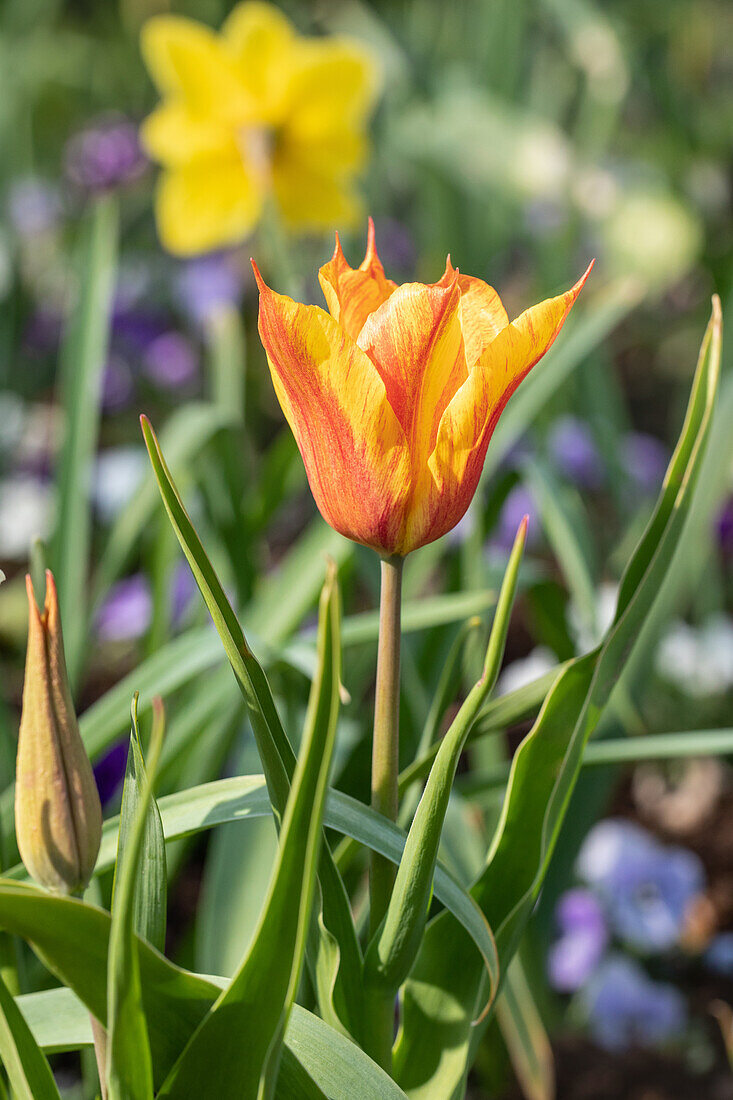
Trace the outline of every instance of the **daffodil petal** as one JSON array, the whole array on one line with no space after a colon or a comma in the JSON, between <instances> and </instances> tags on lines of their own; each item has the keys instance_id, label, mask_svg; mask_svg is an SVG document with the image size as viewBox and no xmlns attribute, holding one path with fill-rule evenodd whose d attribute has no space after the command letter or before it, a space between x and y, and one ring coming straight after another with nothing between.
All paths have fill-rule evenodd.
<instances>
[{"instance_id":1,"label":"daffodil petal","mask_svg":"<svg viewBox=\"0 0 733 1100\"><path fill-rule=\"evenodd\" d=\"M460 292L455 280L451 286L426 285L418 283L407 283L396 289L386 302L368 317L356 341L376 366L384 381L389 401L410 442L414 468L425 466L434 446L441 414L467 375L466 361L459 316Z\"/></svg>"},{"instance_id":2,"label":"daffodil petal","mask_svg":"<svg viewBox=\"0 0 733 1100\"><path fill-rule=\"evenodd\" d=\"M272 171L272 185L279 208L286 223L290 226L308 230L333 229L336 225L350 227L358 223L362 216L362 201L349 180L345 179L342 173L332 175L301 162L293 155L292 150L278 149L273 160Z\"/></svg>"},{"instance_id":3,"label":"daffodil petal","mask_svg":"<svg viewBox=\"0 0 733 1100\"><path fill-rule=\"evenodd\" d=\"M155 109L143 122L140 129L140 136L144 147L150 157L158 162L170 165L185 164L203 157L219 156L228 152L234 157L238 153L232 130L218 118L193 112L183 101L168 100Z\"/></svg>"},{"instance_id":4,"label":"daffodil petal","mask_svg":"<svg viewBox=\"0 0 733 1100\"><path fill-rule=\"evenodd\" d=\"M485 349L481 357L442 415L434 451L430 457L429 467L433 480L428 542L438 538L458 522L473 497L482 469L488 444L496 424L509 398L526 375L552 345L590 272L592 263L582 278L567 292L530 308L502 330ZM424 531L413 533L413 538L425 540Z\"/></svg>"},{"instance_id":5,"label":"daffodil petal","mask_svg":"<svg viewBox=\"0 0 733 1100\"><path fill-rule=\"evenodd\" d=\"M274 123L280 121L289 101L295 37L292 25L283 13L274 5L258 0L245 0L235 6L222 27L222 35L236 64L242 80L252 97L260 106L262 122Z\"/></svg>"},{"instance_id":6,"label":"daffodil petal","mask_svg":"<svg viewBox=\"0 0 733 1100\"><path fill-rule=\"evenodd\" d=\"M144 25L141 37L141 47L144 59L152 78L162 93L183 100L194 113L247 121L253 118L255 105L240 78L234 60L223 47L222 42L214 32L200 23L181 16L161 15L150 18Z\"/></svg>"},{"instance_id":7,"label":"daffodil petal","mask_svg":"<svg viewBox=\"0 0 733 1100\"><path fill-rule=\"evenodd\" d=\"M207 251L244 239L251 232L261 213L262 194L255 176L247 173L241 161L235 158L224 158L220 160L202 160L191 164L164 170L158 182L155 206L159 235L164 246L171 252L184 255Z\"/></svg>"},{"instance_id":8,"label":"daffodil petal","mask_svg":"<svg viewBox=\"0 0 733 1100\"><path fill-rule=\"evenodd\" d=\"M350 336L356 340L368 316L387 300L396 288L396 284L385 276L384 270L377 254L374 239L374 224L370 217L367 252L364 260L358 269L352 269L345 259L338 236L333 258L319 270L319 279L331 315Z\"/></svg>"},{"instance_id":9,"label":"daffodil petal","mask_svg":"<svg viewBox=\"0 0 733 1100\"><path fill-rule=\"evenodd\" d=\"M255 268L260 290L259 332L268 357L275 391L298 444L317 505L329 524L348 537L378 550L394 546L402 516L404 499L409 490L409 464L404 435L387 399L384 384L369 358L323 309L300 304L267 288Z\"/></svg>"},{"instance_id":10,"label":"daffodil petal","mask_svg":"<svg viewBox=\"0 0 733 1100\"><path fill-rule=\"evenodd\" d=\"M378 86L377 71L370 55L357 44L345 39L330 38L326 39L300 39L297 44L297 62L292 76L291 89L292 113L287 122L288 130L302 138L310 139L362 123L372 106Z\"/></svg>"}]
</instances>

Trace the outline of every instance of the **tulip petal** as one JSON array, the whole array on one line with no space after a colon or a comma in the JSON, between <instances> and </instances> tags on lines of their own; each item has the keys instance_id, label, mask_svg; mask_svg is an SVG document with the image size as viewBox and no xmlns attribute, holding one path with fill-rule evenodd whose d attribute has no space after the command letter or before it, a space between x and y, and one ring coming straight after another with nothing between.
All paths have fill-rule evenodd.
<instances>
[{"instance_id":1,"label":"tulip petal","mask_svg":"<svg viewBox=\"0 0 733 1100\"><path fill-rule=\"evenodd\" d=\"M256 0L246 0L234 7L222 26L222 34L229 51L235 60L241 80L259 107L261 121L273 124L282 121L290 96L291 76L294 58L293 46L295 37L292 25L286 17L276 6Z\"/></svg>"},{"instance_id":2,"label":"tulip petal","mask_svg":"<svg viewBox=\"0 0 733 1100\"><path fill-rule=\"evenodd\" d=\"M386 278L383 267L376 251L373 220L369 217L369 232L367 250L364 260L358 269L352 269L344 257L338 234L336 238L336 247L332 259L319 270L319 279L331 316L355 341L358 336L368 316L387 300L396 288L396 283Z\"/></svg>"},{"instance_id":3,"label":"tulip petal","mask_svg":"<svg viewBox=\"0 0 733 1100\"><path fill-rule=\"evenodd\" d=\"M466 378L467 372L460 322L460 292L456 280L447 286L406 283L395 290L388 300L367 318L357 342L376 366L385 384L388 399L408 439L415 469L425 466L434 446L441 415L456 391Z\"/></svg>"},{"instance_id":4,"label":"tulip petal","mask_svg":"<svg viewBox=\"0 0 733 1100\"><path fill-rule=\"evenodd\" d=\"M314 498L326 521L347 537L379 550L393 551L409 487L409 464L404 435L388 401L383 380L367 356L323 309L298 303L267 288L254 265L260 291L259 332L267 354L275 391L300 449Z\"/></svg>"},{"instance_id":5,"label":"tulip petal","mask_svg":"<svg viewBox=\"0 0 733 1100\"><path fill-rule=\"evenodd\" d=\"M181 16L160 15L150 18L144 25L141 37L141 47L144 59L152 78L162 94L183 99L193 112L234 119L244 122L254 117L255 104L240 79L234 59L227 52L216 34L200 23Z\"/></svg>"},{"instance_id":6,"label":"tulip petal","mask_svg":"<svg viewBox=\"0 0 733 1100\"><path fill-rule=\"evenodd\" d=\"M592 268L592 263L581 279L567 292L530 308L502 330L485 349L480 359L443 413L434 450L428 463L434 482L432 497L429 541L439 537L460 519L474 495L492 432L509 398L526 375L552 345ZM418 537L417 532L411 532L411 537Z\"/></svg>"},{"instance_id":7,"label":"tulip petal","mask_svg":"<svg viewBox=\"0 0 733 1100\"><path fill-rule=\"evenodd\" d=\"M256 224L262 210L262 192L254 173L248 173L240 159L232 156L219 159L199 160L191 164L165 170L159 179L156 197L156 217L161 241L170 252L183 255L211 250L244 239Z\"/></svg>"},{"instance_id":8,"label":"tulip petal","mask_svg":"<svg viewBox=\"0 0 733 1100\"><path fill-rule=\"evenodd\" d=\"M457 280L461 293L461 324L466 352L466 359L469 369L473 366L485 348L503 328L509 324L509 319L497 292L493 288L477 277L465 275L454 269L449 254L447 258L445 272L436 285L446 286Z\"/></svg>"}]
</instances>

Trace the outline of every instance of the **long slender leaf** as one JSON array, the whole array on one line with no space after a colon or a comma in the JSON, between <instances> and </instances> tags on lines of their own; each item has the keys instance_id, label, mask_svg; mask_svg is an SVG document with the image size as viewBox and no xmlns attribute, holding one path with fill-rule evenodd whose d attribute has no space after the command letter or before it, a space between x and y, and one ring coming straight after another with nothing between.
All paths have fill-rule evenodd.
<instances>
[{"instance_id":1,"label":"long slender leaf","mask_svg":"<svg viewBox=\"0 0 733 1100\"><path fill-rule=\"evenodd\" d=\"M340 679L340 611L335 566L331 565L321 600L319 642L319 672L313 684L303 738L303 744L283 819L279 849L267 898L251 946L237 973L185 1048L158 1095L178 1100L210 1090L223 1100L267 1100L274 1095L285 1028L300 980L316 883L326 791L338 719Z\"/></svg>"},{"instance_id":2,"label":"long slender leaf","mask_svg":"<svg viewBox=\"0 0 733 1100\"><path fill-rule=\"evenodd\" d=\"M126 827L125 835L120 831L109 943L107 990L107 1045L106 1078L108 1100L153 1100L153 1070L146 1017L143 1008L140 968L138 953L138 922L147 926L152 922L145 910L137 907L138 899L145 900L145 875L141 860L159 855L155 825L151 826L152 788L162 741L164 723L161 703L156 707L147 773L142 758L139 740L136 696L133 700L131 744L139 788L133 797L136 803L121 818ZM152 851L146 851L152 826ZM158 899L153 896L153 907L159 909Z\"/></svg>"},{"instance_id":3,"label":"long slender leaf","mask_svg":"<svg viewBox=\"0 0 733 1100\"><path fill-rule=\"evenodd\" d=\"M15 1100L60 1100L60 1095L47 1060L35 1039L25 1019L2 979L0 977L0 1063L5 1069Z\"/></svg>"},{"instance_id":4,"label":"long slender leaf","mask_svg":"<svg viewBox=\"0 0 733 1100\"><path fill-rule=\"evenodd\" d=\"M501 965L505 967L515 951L547 869L577 775L585 746L623 669L670 564L689 509L710 428L719 380L721 326L720 303L714 298L713 314L703 341L685 423L653 516L622 578L615 620L601 645L587 655L568 663L554 684L533 727L514 756L501 817L484 870L472 891L496 934ZM470 964L472 948L454 920L442 913L429 927L412 977L405 987L403 1023L395 1058L397 1079L414 1100L440 1095L448 1100L463 1095L471 1047L479 1040L481 1028L471 1029L471 1021L482 996L483 977ZM459 1020L457 1006L462 1005L463 1023Z\"/></svg>"},{"instance_id":5,"label":"long slender leaf","mask_svg":"<svg viewBox=\"0 0 733 1100\"><path fill-rule=\"evenodd\" d=\"M59 591L61 618L64 625L66 659L72 685L79 676L87 632L87 574L91 532L89 485L91 466L97 443L100 412L101 381L109 335L117 249L118 211L115 197L107 196L95 202L90 212L79 254L79 297L67 330L61 351L61 382L66 431L57 478L59 495L58 510L59 520L51 548L51 557Z\"/></svg>"},{"instance_id":6,"label":"long slender leaf","mask_svg":"<svg viewBox=\"0 0 733 1100\"><path fill-rule=\"evenodd\" d=\"M393 1081L352 1042L333 1030L320 1019L296 1004L291 1014L286 1035L286 1047L332 1100L405 1100L405 1095ZM70 989L57 989L19 996L17 1002L39 1046L48 1053L76 1050L93 1043L88 1010ZM226 985L225 979L211 978L213 992ZM293 1094L281 1091L278 1085L277 1100L293 1100Z\"/></svg>"},{"instance_id":7,"label":"long slender leaf","mask_svg":"<svg viewBox=\"0 0 733 1100\"><path fill-rule=\"evenodd\" d=\"M525 1100L553 1100L555 1093L555 1081L554 1062L550 1042L535 1003L530 986L519 955L515 955L509 964L501 994L496 1003L497 1020Z\"/></svg>"}]
</instances>

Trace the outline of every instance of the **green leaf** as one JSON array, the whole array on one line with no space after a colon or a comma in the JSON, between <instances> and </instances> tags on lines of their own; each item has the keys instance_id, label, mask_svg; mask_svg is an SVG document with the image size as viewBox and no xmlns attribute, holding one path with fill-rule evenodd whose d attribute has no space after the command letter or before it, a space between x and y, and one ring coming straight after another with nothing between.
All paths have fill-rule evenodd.
<instances>
[{"instance_id":1,"label":"green leaf","mask_svg":"<svg viewBox=\"0 0 733 1100\"><path fill-rule=\"evenodd\" d=\"M295 771L295 755L280 721L265 673L249 647L236 617L187 514L170 476L152 428L146 419L142 418L143 433L166 509L211 615L245 700L277 823L283 815L291 781ZM324 842L321 859L320 882L324 936L334 936L338 943L341 964L334 982L340 987L333 992L344 1014L343 1024L350 1029L356 1028L359 1019L358 976L361 965L361 953L345 889L332 858L328 844ZM302 590L314 566L291 555L287 569L298 568L296 589ZM258 605L264 627L268 605L266 600ZM280 615L281 624L290 626L293 621ZM276 630L272 611L269 625L271 632ZM330 1007L323 1005L324 1016ZM282 604L282 591L278 585Z\"/></svg>"},{"instance_id":2,"label":"green leaf","mask_svg":"<svg viewBox=\"0 0 733 1100\"><path fill-rule=\"evenodd\" d=\"M274 1095L285 1029L301 977L315 888L328 777L335 739L339 707L340 671L340 612L335 566L331 565L320 604L319 669L312 686L301 751L283 819L278 854L267 898L252 943L237 973L185 1048L158 1095L175 1100L212 1092L223 1100L266 1099Z\"/></svg>"},{"instance_id":3,"label":"green leaf","mask_svg":"<svg viewBox=\"0 0 733 1100\"><path fill-rule=\"evenodd\" d=\"M132 713L132 727L121 804L118 846L113 887L113 913L115 904L118 875L125 862L127 845L132 843L141 802L146 801L145 824L136 877L133 906L133 925L135 933L149 942L160 951L164 951L166 931L167 885L165 842L159 809L151 791L148 795L149 784L140 742L137 708L137 694L134 698Z\"/></svg>"},{"instance_id":4,"label":"green leaf","mask_svg":"<svg viewBox=\"0 0 733 1100\"><path fill-rule=\"evenodd\" d=\"M296 1058L331 1100L405 1100L405 1093L352 1042L333 1030L320 1019L296 1004L291 1014L286 1034L286 1054L282 1062L285 1071L287 1052ZM93 1043L88 1010L70 989L57 989L19 996L17 1002L39 1045L48 1052L76 1050ZM288 1079L282 1070L276 1096L278 1100L293 1100L293 1093L285 1091ZM211 978L213 992L226 986L225 979Z\"/></svg>"},{"instance_id":5,"label":"green leaf","mask_svg":"<svg viewBox=\"0 0 733 1100\"><path fill-rule=\"evenodd\" d=\"M510 962L496 1007L497 1020L525 1100L555 1100L555 1081L554 1062L550 1042L537 1008L519 955L515 955Z\"/></svg>"},{"instance_id":6,"label":"green leaf","mask_svg":"<svg viewBox=\"0 0 733 1100\"><path fill-rule=\"evenodd\" d=\"M441 834L457 766L469 732L496 681L501 665L526 535L527 521L525 517L516 536L499 597L481 678L471 691L442 741L409 832L386 914L367 952L364 969L366 986L395 994L409 972L418 953L427 919ZM483 960L490 977L490 1001L498 984L498 957L493 951Z\"/></svg>"},{"instance_id":7,"label":"green leaf","mask_svg":"<svg viewBox=\"0 0 733 1100\"><path fill-rule=\"evenodd\" d=\"M6 1071L13 1094L14 1100L60 1100L60 1095L47 1060L37 1043L25 1019L2 979L0 977L0 1062Z\"/></svg>"},{"instance_id":8,"label":"green leaf","mask_svg":"<svg viewBox=\"0 0 733 1100\"><path fill-rule=\"evenodd\" d=\"M690 506L710 427L719 379L721 326L719 301L714 298L713 315L704 338L685 422L656 509L622 579L615 619L602 644L592 652L568 663L551 688L534 726L515 753L501 816L484 869L472 892L495 932L502 970L512 958L544 878L577 776L586 744L627 661L672 560ZM456 922L443 913L429 925L413 975L404 990L403 1025L396 1052L396 1076L413 1100L440 1095L448 1100L463 1095L471 1047L479 1041L481 1029L471 1029L471 1021L482 998L483 977L471 963L472 946Z\"/></svg>"},{"instance_id":9,"label":"green leaf","mask_svg":"<svg viewBox=\"0 0 733 1100\"><path fill-rule=\"evenodd\" d=\"M101 381L109 335L116 262L118 227L118 207L114 197L107 196L95 202L87 219L78 257L79 296L65 334L61 352L61 389L66 431L57 476L58 493L57 512L59 519L52 543L50 558L58 586L61 616L64 628L66 660L72 686L80 674L87 633L88 610L87 595L87 576L91 535L91 517L88 485L97 444L100 414Z\"/></svg>"},{"instance_id":10,"label":"green leaf","mask_svg":"<svg viewBox=\"0 0 733 1100\"><path fill-rule=\"evenodd\" d=\"M130 784L126 781L128 807L123 806L122 825L116 865L109 944L107 990L107 1044L106 1077L108 1100L153 1100L153 1071L147 1024L143 1006L138 946L139 922L146 927L152 923L155 934L160 900L152 896L153 915L146 911L147 890L150 884L144 863L159 856L159 842L155 825L152 788L163 736L164 721L161 701L156 706L151 740L149 769L146 773L139 742L137 697L133 697L132 709L131 755L136 776L133 782L137 789L130 795ZM161 889L154 873L153 889Z\"/></svg>"}]
</instances>

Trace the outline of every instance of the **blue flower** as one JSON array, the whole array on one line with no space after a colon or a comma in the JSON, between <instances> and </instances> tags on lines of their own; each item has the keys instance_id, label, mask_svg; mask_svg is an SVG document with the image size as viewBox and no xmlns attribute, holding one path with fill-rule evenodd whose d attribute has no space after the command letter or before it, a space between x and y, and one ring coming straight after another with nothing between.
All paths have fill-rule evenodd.
<instances>
[{"instance_id":1,"label":"blue flower","mask_svg":"<svg viewBox=\"0 0 733 1100\"><path fill-rule=\"evenodd\" d=\"M653 981L635 961L620 955L611 955L604 963L584 993L584 1001L588 1014L590 1029L594 1040L606 1049L618 1051L634 1046L656 1046L669 1041L684 1032L687 1015L686 1006L683 996L674 986Z\"/></svg>"},{"instance_id":2,"label":"blue flower","mask_svg":"<svg viewBox=\"0 0 733 1100\"><path fill-rule=\"evenodd\" d=\"M612 928L621 939L638 951L664 952L678 942L690 902L704 889L705 877L702 865L696 854L681 848L664 846L641 827L625 820L608 819L595 825L583 844L578 859L578 871L581 878L597 889L604 901Z\"/></svg>"},{"instance_id":3,"label":"blue flower","mask_svg":"<svg viewBox=\"0 0 733 1100\"><path fill-rule=\"evenodd\" d=\"M584 421L572 416L563 416L556 421L550 432L548 440L549 452L556 467L570 481L581 488L597 489L604 483L606 471L604 463L589 427Z\"/></svg>"}]
</instances>

